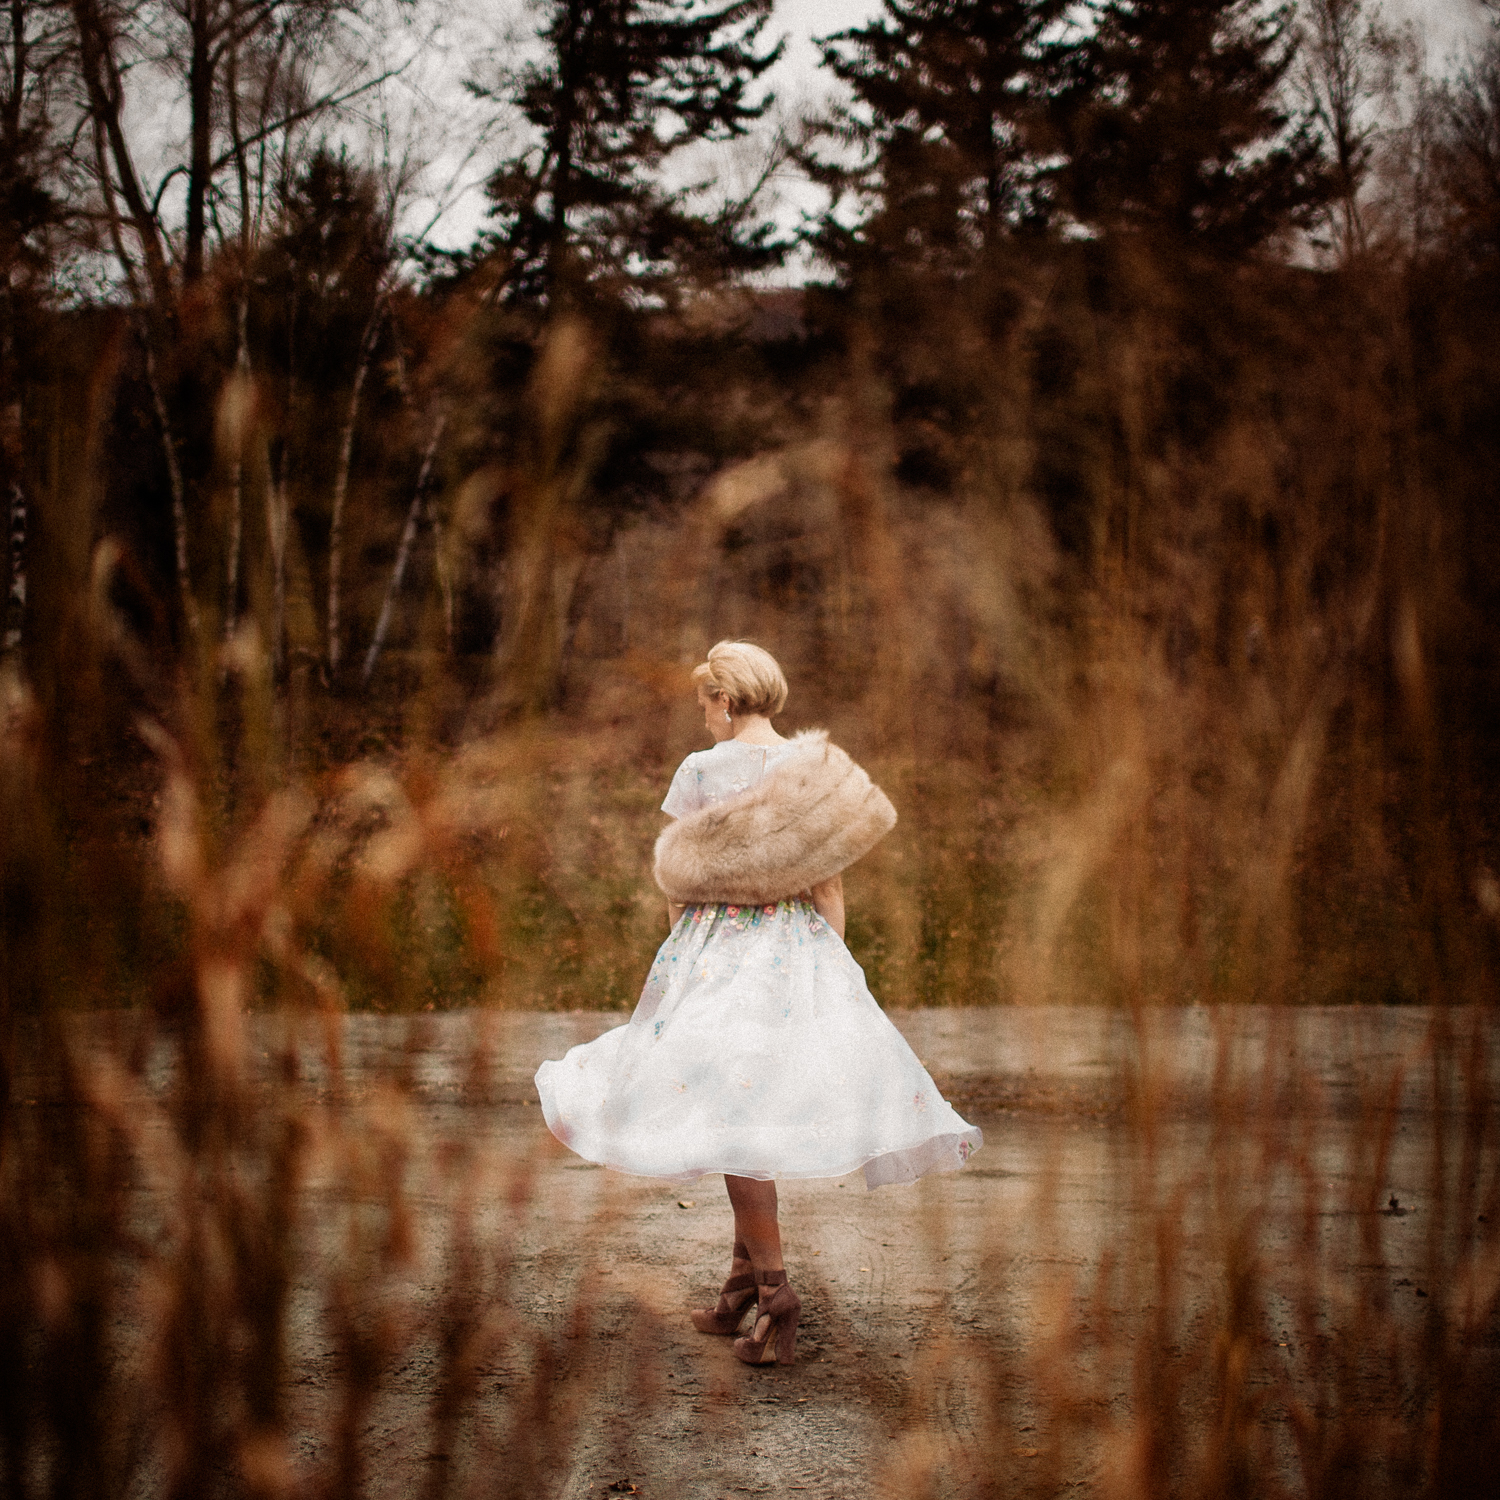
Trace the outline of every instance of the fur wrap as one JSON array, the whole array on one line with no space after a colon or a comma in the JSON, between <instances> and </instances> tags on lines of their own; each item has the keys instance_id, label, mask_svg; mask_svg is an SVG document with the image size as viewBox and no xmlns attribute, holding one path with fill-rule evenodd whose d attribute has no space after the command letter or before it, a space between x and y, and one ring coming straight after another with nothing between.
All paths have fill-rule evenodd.
<instances>
[{"instance_id":1,"label":"fur wrap","mask_svg":"<svg viewBox=\"0 0 1500 1500\"><path fill-rule=\"evenodd\" d=\"M797 733L790 749L754 788L674 821L655 842L655 881L670 900L682 904L715 901L760 905L799 893L833 877L860 858L896 825L896 811L886 796L845 752L831 743L825 730Z\"/></svg>"}]
</instances>

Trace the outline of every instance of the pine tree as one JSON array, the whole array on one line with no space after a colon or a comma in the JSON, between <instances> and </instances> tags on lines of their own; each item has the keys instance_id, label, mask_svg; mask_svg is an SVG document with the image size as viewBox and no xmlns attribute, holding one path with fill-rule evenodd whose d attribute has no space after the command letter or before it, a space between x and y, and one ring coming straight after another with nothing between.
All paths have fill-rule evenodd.
<instances>
[{"instance_id":1,"label":"pine tree","mask_svg":"<svg viewBox=\"0 0 1500 1500\"><path fill-rule=\"evenodd\" d=\"M733 202L712 216L693 210L690 191L666 186L661 171L668 158L692 145L738 137L769 108L770 96L750 101L750 87L781 56L782 46L756 50L774 0L545 0L544 59L524 66L495 89L475 87L475 93L517 106L533 134L525 149L500 164L486 185L498 227L480 252L501 252L510 260L507 294L511 300L559 303L578 299L587 290L669 295L673 279L685 272L711 275L768 265L780 256L770 226L752 222L753 204Z\"/></svg>"},{"instance_id":2,"label":"pine tree","mask_svg":"<svg viewBox=\"0 0 1500 1500\"><path fill-rule=\"evenodd\" d=\"M1066 8L1066 0L885 0L884 14L868 25L826 38L821 43L826 65L852 89L856 103L836 120L835 131L863 154L860 169L831 173L875 200L872 211L840 249L836 230L823 239L837 260L857 254L860 246L906 263L961 270L982 259L1015 230L1047 222L1051 196L1030 148L1029 133L1045 93L1049 50L1043 38Z\"/></svg>"},{"instance_id":3,"label":"pine tree","mask_svg":"<svg viewBox=\"0 0 1500 1500\"><path fill-rule=\"evenodd\" d=\"M1100 233L1139 232L1160 246L1189 246L1231 257L1252 251L1278 235L1308 222L1330 191L1319 144L1307 121L1293 121L1281 99L1282 84L1297 50L1290 5L1267 12L1259 0L1107 0L1099 10L1097 29L1069 58L1070 77L1054 110L1068 164L1063 173L1069 208L1078 221Z\"/></svg>"}]
</instances>

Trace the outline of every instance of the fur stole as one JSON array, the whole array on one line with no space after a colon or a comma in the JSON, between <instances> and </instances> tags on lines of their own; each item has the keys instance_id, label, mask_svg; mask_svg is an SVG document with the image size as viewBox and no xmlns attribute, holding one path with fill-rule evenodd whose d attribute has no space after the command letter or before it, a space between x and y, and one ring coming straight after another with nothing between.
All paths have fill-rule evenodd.
<instances>
[{"instance_id":1,"label":"fur stole","mask_svg":"<svg viewBox=\"0 0 1500 1500\"><path fill-rule=\"evenodd\" d=\"M799 893L835 876L866 853L896 824L896 812L886 796L845 752L829 742L826 731L812 730L793 736L792 747L754 788L674 821L658 838L655 848L655 880L671 901L686 904L709 901L760 905Z\"/></svg>"}]
</instances>

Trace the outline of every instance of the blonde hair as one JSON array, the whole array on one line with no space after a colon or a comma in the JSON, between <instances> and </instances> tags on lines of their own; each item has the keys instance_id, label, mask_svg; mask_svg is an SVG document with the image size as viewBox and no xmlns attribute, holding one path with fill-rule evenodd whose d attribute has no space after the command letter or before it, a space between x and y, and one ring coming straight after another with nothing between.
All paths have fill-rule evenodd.
<instances>
[{"instance_id":1,"label":"blonde hair","mask_svg":"<svg viewBox=\"0 0 1500 1500\"><path fill-rule=\"evenodd\" d=\"M695 668L692 675L695 685L712 696L725 695L735 711L746 714L759 714L770 717L780 712L788 697L788 685L782 669L769 652L749 642L739 641L720 641L708 651L706 661Z\"/></svg>"}]
</instances>

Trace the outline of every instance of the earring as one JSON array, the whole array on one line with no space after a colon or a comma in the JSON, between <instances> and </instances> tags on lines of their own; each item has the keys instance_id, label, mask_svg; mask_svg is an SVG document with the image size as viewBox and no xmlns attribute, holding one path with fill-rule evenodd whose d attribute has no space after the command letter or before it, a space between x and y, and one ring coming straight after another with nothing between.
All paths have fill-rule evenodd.
<instances>
[{"instance_id":1,"label":"earring","mask_svg":"<svg viewBox=\"0 0 1500 1500\"><path fill-rule=\"evenodd\" d=\"M727 723L732 723L732 715L730 711L726 709L724 715Z\"/></svg>"}]
</instances>

